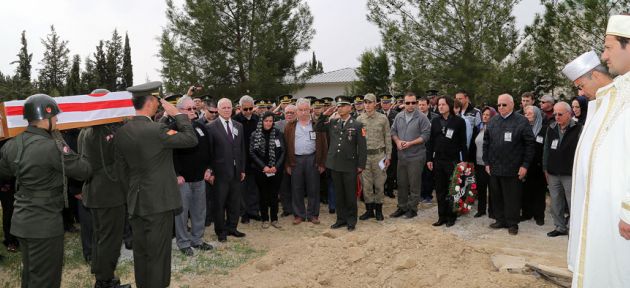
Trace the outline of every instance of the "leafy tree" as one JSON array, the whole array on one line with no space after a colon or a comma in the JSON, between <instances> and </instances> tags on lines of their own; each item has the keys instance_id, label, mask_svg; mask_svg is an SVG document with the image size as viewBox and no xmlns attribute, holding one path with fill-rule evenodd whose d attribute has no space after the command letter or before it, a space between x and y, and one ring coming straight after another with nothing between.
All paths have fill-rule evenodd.
<instances>
[{"instance_id":1,"label":"leafy tree","mask_svg":"<svg viewBox=\"0 0 630 288\"><path fill-rule=\"evenodd\" d=\"M389 91L390 78L389 61L386 52L382 49L364 51L359 58L361 65L355 70L359 80L352 85L354 86L352 90L353 94L364 94L369 93L382 94Z\"/></svg>"},{"instance_id":2,"label":"leafy tree","mask_svg":"<svg viewBox=\"0 0 630 288\"><path fill-rule=\"evenodd\" d=\"M64 91L63 86L68 73L69 60L68 58L69 50L67 46L68 42L61 39L54 29L54 26L51 26L51 32L47 35L46 39L42 39L42 43L45 47L43 58L41 62L42 68L38 71L40 72L38 81L39 83L39 88L42 92L50 94L52 96L59 96L61 91Z\"/></svg>"},{"instance_id":3,"label":"leafy tree","mask_svg":"<svg viewBox=\"0 0 630 288\"><path fill-rule=\"evenodd\" d=\"M231 1L209 0L186 0L181 8L175 7L172 0L167 0L167 14L168 23L162 34L159 55L163 65L161 72L168 91L185 91L188 85L199 83L209 88L207 92L220 96L237 97L243 94L273 96L288 92L293 88L285 83L286 77L297 77L300 67L295 65L294 58L301 51L308 49L314 33L312 26L313 18L307 5L304 0L235 0Z\"/></svg>"},{"instance_id":4,"label":"leafy tree","mask_svg":"<svg viewBox=\"0 0 630 288\"><path fill-rule=\"evenodd\" d=\"M124 47L123 54L122 73L122 77L120 85L118 90L123 90L127 87L133 86L133 67L131 59L131 51L128 34L126 34L125 37Z\"/></svg>"},{"instance_id":5,"label":"leafy tree","mask_svg":"<svg viewBox=\"0 0 630 288\"><path fill-rule=\"evenodd\" d=\"M447 93L452 93L461 88L474 92L479 95L497 95L498 89L494 84L487 81L499 72L499 63L517 46L517 33L514 27L514 18L511 14L514 6L519 0L446 0L426 1L404 0L368 0L368 19L378 26L383 37L385 49L394 56L396 70L394 79L403 83L396 83L395 87L422 89L434 88Z\"/></svg>"}]
</instances>

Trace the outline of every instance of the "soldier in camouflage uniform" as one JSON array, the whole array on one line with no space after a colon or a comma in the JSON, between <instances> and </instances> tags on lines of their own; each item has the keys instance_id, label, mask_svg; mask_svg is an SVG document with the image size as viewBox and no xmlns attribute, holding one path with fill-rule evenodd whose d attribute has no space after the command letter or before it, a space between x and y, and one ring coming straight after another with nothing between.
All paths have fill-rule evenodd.
<instances>
[{"instance_id":1,"label":"soldier in camouflage uniform","mask_svg":"<svg viewBox=\"0 0 630 288\"><path fill-rule=\"evenodd\" d=\"M386 178L385 168L390 164L390 157L392 148L389 122L387 118L384 114L379 113L375 110L377 101L376 96L370 93L364 97L365 113L358 116L357 121L362 122L366 130L367 156L366 168L361 175L362 186L366 209L365 213L359 217L360 221L375 217L379 222L383 220L382 208L384 195L384 185ZM382 160L385 167L378 167Z\"/></svg>"}]
</instances>

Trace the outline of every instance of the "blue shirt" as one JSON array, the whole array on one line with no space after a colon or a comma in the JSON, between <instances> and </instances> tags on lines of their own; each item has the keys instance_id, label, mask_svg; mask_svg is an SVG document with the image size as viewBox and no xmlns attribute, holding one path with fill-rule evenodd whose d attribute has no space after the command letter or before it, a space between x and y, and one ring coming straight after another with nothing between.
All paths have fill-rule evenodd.
<instances>
[{"instance_id":1,"label":"blue shirt","mask_svg":"<svg viewBox=\"0 0 630 288\"><path fill-rule=\"evenodd\" d=\"M315 140L316 138L313 128L312 122L309 121L307 126L302 126L299 121L296 123L295 138L295 148L294 146L295 155L310 155L316 152L316 142Z\"/></svg>"}]
</instances>

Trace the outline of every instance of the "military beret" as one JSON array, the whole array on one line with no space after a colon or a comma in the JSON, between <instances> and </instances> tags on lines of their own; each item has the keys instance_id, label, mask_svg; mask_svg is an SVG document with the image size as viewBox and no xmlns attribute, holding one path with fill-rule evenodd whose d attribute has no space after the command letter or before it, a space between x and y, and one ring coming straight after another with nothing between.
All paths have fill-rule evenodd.
<instances>
[{"instance_id":1,"label":"military beret","mask_svg":"<svg viewBox=\"0 0 630 288\"><path fill-rule=\"evenodd\" d=\"M161 92L162 82L158 81L152 81L154 82L150 82L139 85L128 87L126 90L131 93L133 97L138 97L151 96L160 97L162 93Z\"/></svg>"},{"instance_id":2,"label":"military beret","mask_svg":"<svg viewBox=\"0 0 630 288\"><path fill-rule=\"evenodd\" d=\"M288 104L292 102L293 98L293 96L289 94L284 94L286 95L280 95L282 96L278 97L278 102L282 104Z\"/></svg>"},{"instance_id":3,"label":"military beret","mask_svg":"<svg viewBox=\"0 0 630 288\"><path fill-rule=\"evenodd\" d=\"M351 105L352 101L352 98L348 96L340 95L335 98L335 103L336 101L337 106L346 105Z\"/></svg>"},{"instance_id":4,"label":"military beret","mask_svg":"<svg viewBox=\"0 0 630 288\"><path fill-rule=\"evenodd\" d=\"M355 95L354 98L354 103L357 104L363 103L364 99L364 96L362 95Z\"/></svg>"}]
</instances>

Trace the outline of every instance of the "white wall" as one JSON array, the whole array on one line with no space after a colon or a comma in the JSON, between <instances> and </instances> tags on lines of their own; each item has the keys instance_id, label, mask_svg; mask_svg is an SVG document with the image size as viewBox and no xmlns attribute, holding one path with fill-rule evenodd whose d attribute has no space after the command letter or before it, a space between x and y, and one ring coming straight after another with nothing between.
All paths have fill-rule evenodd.
<instances>
[{"instance_id":1,"label":"white wall","mask_svg":"<svg viewBox=\"0 0 630 288\"><path fill-rule=\"evenodd\" d=\"M302 89L293 92L294 98L299 98L307 96L314 96L318 98L327 97L331 97L333 98L340 95L344 95L346 86L350 84L342 83L331 83L329 84L306 84Z\"/></svg>"}]
</instances>

